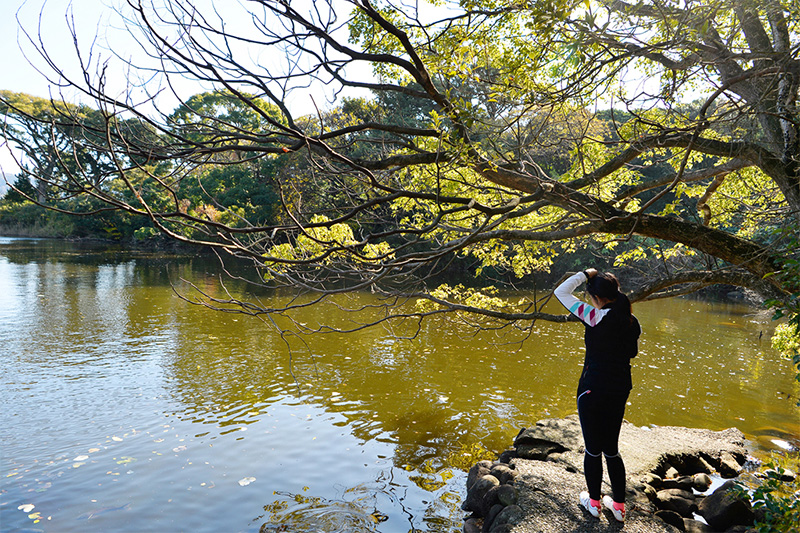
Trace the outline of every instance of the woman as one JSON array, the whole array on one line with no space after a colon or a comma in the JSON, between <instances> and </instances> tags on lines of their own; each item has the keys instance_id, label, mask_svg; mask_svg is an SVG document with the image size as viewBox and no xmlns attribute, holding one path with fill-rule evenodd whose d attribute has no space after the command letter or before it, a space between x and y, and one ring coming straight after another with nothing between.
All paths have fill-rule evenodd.
<instances>
[{"instance_id":1,"label":"woman","mask_svg":"<svg viewBox=\"0 0 800 533\"><path fill-rule=\"evenodd\" d=\"M601 488L603 470L601 454L605 456L613 497L605 496L602 501L618 521L624 521L626 476L624 464L618 449L618 440L628 395L632 387L630 359L636 356L641 328L632 311L629 299L619 291L619 282L613 274L598 272L594 267L569 277L554 290L559 301L584 323L586 354L577 392L578 412L585 445L584 470L588 491L581 492L579 499L581 505L594 517L599 517L601 506ZM571 294L585 281L592 306L582 302Z\"/></svg>"}]
</instances>

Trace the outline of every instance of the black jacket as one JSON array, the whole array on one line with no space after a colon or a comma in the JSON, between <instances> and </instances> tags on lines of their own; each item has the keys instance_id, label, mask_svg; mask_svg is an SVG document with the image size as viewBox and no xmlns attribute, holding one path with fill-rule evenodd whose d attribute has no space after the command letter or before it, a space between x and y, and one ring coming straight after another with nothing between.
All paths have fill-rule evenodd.
<instances>
[{"instance_id":1,"label":"black jacket","mask_svg":"<svg viewBox=\"0 0 800 533\"><path fill-rule=\"evenodd\" d=\"M583 273L576 273L564 281L555 289L554 294L561 303L584 324L586 352L583 371L579 382L578 395L588 390L617 394L628 394L632 387L630 359L636 356L638 351L638 339L641 334L641 328L636 317L614 308L610 303L600 310L578 299L572 294L586 279Z\"/></svg>"},{"instance_id":2,"label":"black jacket","mask_svg":"<svg viewBox=\"0 0 800 533\"><path fill-rule=\"evenodd\" d=\"M641 334L641 327L635 316L628 317L608 306L609 312L593 327L586 324L584 337L586 349L583 371L578 385L578 394L588 390L599 392L627 394L632 388L630 360L638 354L638 339Z\"/></svg>"}]
</instances>

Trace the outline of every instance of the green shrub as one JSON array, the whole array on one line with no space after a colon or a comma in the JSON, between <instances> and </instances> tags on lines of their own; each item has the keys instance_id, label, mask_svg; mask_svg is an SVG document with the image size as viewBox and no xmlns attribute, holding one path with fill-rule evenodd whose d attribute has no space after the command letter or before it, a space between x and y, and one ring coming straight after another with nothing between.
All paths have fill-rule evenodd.
<instances>
[{"instance_id":1,"label":"green shrub","mask_svg":"<svg viewBox=\"0 0 800 533\"><path fill-rule=\"evenodd\" d=\"M783 466L792 460L787 455L775 456L767 464L766 477L758 487L753 492L751 498L752 505L758 518L753 528L759 533L783 533L800 531L800 498L797 493L800 489L800 481L796 478L792 481L782 481L781 477L787 471ZM798 463L798 456L795 452L793 462Z\"/></svg>"}]
</instances>

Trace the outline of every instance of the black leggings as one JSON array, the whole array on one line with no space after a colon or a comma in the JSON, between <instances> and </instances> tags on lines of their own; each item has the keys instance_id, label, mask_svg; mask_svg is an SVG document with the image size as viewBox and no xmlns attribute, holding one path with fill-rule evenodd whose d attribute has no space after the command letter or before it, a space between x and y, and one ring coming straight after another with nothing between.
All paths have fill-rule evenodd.
<instances>
[{"instance_id":1,"label":"black leggings","mask_svg":"<svg viewBox=\"0 0 800 533\"><path fill-rule=\"evenodd\" d=\"M612 394L587 391L577 396L578 410L585 445L584 472L590 497L595 500L600 500L603 470L601 454L605 456L614 502L624 503L625 497L626 477L624 463L619 453L618 446L619 435L629 393Z\"/></svg>"}]
</instances>

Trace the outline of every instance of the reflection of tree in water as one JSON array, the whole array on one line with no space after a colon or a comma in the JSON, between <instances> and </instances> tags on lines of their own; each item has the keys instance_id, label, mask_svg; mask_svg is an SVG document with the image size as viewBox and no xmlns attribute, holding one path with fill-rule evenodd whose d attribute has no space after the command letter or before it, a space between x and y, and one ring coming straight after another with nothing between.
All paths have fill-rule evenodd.
<instances>
[{"instance_id":1,"label":"reflection of tree in water","mask_svg":"<svg viewBox=\"0 0 800 533\"><path fill-rule=\"evenodd\" d=\"M350 433L363 442L376 440L394 445L394 466L414 470L424 467L436 473L451 468L468 469L476 458L495 455L503 450L531 414L518 409L510 398L532 397L533 388L558 400L571 401L571 394L558 391L561 383L545 383L535 377L523 380L516 379L529 363L512 348L503 349L477 338L469 350L445 322L431 321L414 341L402 341L393 336L404 332L372 328L347 334L330 333L304 338L305 344L290 336L291 354L276 330L250 316L217 314L194 308L173 317L177 348L171 358L165 359L167 372L174 384L172 391L185 407L177 416L229 429L259 421L265 407L277 401L306 403L343 416ZM295 314L294 319L309 327L334 320L330 315L336 307L316 306ZM422 489L436 483L427 474L416 482ZM371 296L361 295L358 303L368 305ZM335 320L350 320L345 315ZM507 360L498 365L500 356Z\"/></svg>"},{"instance_id":2,"label":"reflection of tree in water","mask_svg":"<svg viewBox=\"0 0 800 533\"><path fill-rule=\"evenodd\" d=\"M351 501L343 499L335 500L301 494L296 494L280 491L273 493L281 498L264 506L268 520L261 528L261 532L276 530L299 532L312 532L321 531L332 532L373 531L375 525L385 520L385 515L376 510L370 510L369 500L372 495L368 494Z\"/></svg>"},{"instance_id":3,"label":"reflection of tree in water","mask_svg":"<svg viewBox=\"0 0 800 533\"><path fill-rule=\"evenodd\" d=\"M396 521L408 519L410 531L418 531L420 511L407 508L404 502L407 491L388 474L382 472L374 483L362 484L343 490L340 498L332 499L282 491L273 492L278 498L264 507L265 513L255 521L266 520L259 530L263 533L286 531L302 533L323 531L331 533L344 533L377 531L378 524L388 520ZM445 533L459 529L462 521L452 518L460 516L461 496L441 490L438 486L430 499L425 501L426 506L422 520L425 525L424 531Z\"/></svg>"}]
</instances>

